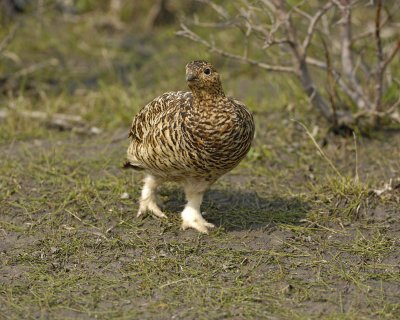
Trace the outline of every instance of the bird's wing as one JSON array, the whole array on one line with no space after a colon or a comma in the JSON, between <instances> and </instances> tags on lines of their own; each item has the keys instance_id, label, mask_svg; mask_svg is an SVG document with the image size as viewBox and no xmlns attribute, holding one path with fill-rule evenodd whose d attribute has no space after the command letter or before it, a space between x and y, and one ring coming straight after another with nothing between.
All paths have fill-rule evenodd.
<instances>
[{"instance_id":1,"label":"bird's wing","mask_svg":"<svg viewBox=\"0 0 400 320\"><path fill-rule=\"evenodd\" d=\"M136 169L150 169L163 171L171 166L181 166L182 164L177 151L182 144L183 137L181 133L181 129L186 112L190 109L192 101L192 94L189 92L182 92L168 92L155 99L148 104L134 117L129 134L131 138L131 142L128 148L127 156L129 167Z\"/></svg>"},{"instance_id":2,"label":"bird's wing","mask_svg":"<svg viewBox=\"0 0 400 320\"><path fill-rule=\"evenodd\" d=\"M180 91L176 92L168 92L158 97L143 107L133 119L129 133L129 137L133 140L131 141L142 142L144 138L154 127L159 125L167 115L179 112L180 108L191 103L192 95L190 92L185 92Z\"/></svg>"}]
</instances>

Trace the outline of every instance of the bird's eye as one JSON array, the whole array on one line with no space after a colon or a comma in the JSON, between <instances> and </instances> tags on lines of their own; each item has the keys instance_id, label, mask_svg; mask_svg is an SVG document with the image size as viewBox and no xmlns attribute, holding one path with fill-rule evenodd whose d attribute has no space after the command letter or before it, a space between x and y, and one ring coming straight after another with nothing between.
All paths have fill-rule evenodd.
<instances>
[{"instance_id":1,"label":"bird's eye","mask_svg":"<svg viewBox=\"0 0 400 320\"><path fill-rule=\"evenodd\" d=\"M208 68L207 67L204 71L204 74L208 75L211 74L211 70Z\"/></svg>"}]
</instances>

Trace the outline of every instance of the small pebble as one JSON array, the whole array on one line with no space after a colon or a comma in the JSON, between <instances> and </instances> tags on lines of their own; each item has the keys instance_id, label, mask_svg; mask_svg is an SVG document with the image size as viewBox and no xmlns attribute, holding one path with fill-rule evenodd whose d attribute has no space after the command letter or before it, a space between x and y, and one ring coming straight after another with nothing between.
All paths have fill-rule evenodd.
<instances>
[{"instance_id":1,"label":"small pebble","mask_svg":"<svg viewBox=\"0 0 400 320\"><path fill-rule=\"evenodd\" d=\"M90 133L97 135L98 134L102 133L102 130L100 128L96 127L91 127L90 129Z\"/></svg>"},{"instance_id":2,"label":"small pebble","mask_svg":"<svg viewBox=\"0 0 400 320\"><path fill-rule=\"evenodd\" d=\"M125 192L121 194L120 199L129 199L130 197L130 195L126 192Z\"/></svg>"}]
</instances>

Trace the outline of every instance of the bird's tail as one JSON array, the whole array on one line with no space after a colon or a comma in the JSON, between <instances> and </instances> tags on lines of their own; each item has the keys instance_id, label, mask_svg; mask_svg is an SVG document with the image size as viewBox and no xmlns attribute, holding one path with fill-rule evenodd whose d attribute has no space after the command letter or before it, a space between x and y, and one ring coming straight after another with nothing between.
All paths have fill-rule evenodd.
<instances>
[{"instance_id":1,"label":"bird's tail","mask_svg":"<svg viewBox=\"0 0 400 320\"><path fill-rule=\"evenodd\" d=\"M123 165L123 169L131 169L139 171L141 171L145 169L137 165L135 165L133 164L128 161L126 161Z\"/></svg>"}]
</instances>

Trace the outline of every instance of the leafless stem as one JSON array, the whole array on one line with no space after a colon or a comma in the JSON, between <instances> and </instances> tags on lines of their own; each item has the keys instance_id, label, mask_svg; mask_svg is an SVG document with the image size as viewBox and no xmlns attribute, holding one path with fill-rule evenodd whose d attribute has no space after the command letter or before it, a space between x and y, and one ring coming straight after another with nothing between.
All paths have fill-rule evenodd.
<instances>
[{"instance_id":1,"label":"leafless stem","mask_svg":"<svg viewBox=\"0 0 400 320\"><path fill-rule=\"evenodd\" d=\"M330 121L332 121L332 113L328 105L325 100L317 89L309 72L307 64L303 59L299 66L299 78L301 83L304 90L308 96L313 106L320 110L323 116Z\"/></svg>"},{"instance_id":2,"label":"leafless stem","mask_svg":"<svg viewBox=\"0 0 400 320\"><path fill-rule=\"evenodd\" d=\"M394 47L393 47L391 51L385 60L383 61L382 66L382 72L384 72L385 71L387 67L394 58L399 51L400 49L400 40L398 40Z\"/></svg>"},{"instance_id":3,"label":"leafless stem","mask_svg":"<svg viewBox=\"0 0 400 320\"><path fill-rule=\"evenodd\" d=\"M296 5L293 9L293 11L294 11L305 18L311 21L314 18L311 15L306 12L302 10L297 6Z\"/></svg>"},{"instance_id":4,"label":"leafless stem","mask_svg":"<svg viewBox=\"0 0 400 320\"><path fill-rule=\"evenodd\" d=\"M321 17L333 6L333 3L331 0L320 9L315 13L310 22L308 27L306 36L302 44L302 52L305 57L307 50L311 42L313 35L314 35L317 24Z\"/></svg>"},{"instance_id":5,"label":"leafless stem","mask_svg":"<svg viewBox=\"0 0 400 320\"><path fill-rule=\"evenodd\" d=\"M375 29L373 28L368 28L368 29L364 31L357 35L356 35L352 38L352 42L353 44L360 40L373 36L375 32ZM388 15L384 17L384 19L381 18L380 29L381 29L388 23L390 19L390 15ZM397 13L400 7L400 2L397 2L391 10L391 14L393 15Z\"/></svg>"},{"instance_id":6,"label":"leafless stem","mask_svg":"<svg viewBox=\"0 0 400 320\"><path fill-rule=\"evenodd\" d=\"M341 15L342 16L340 26L341 24L341 51L342 69L343 73L348 79L352 79L353 63L351 47L351 9L350 0L341 0L336 2L340 5Z\"/></svg>"},{"instance_id":7,"label":"leafless stem","mask_svg":"<svg viewBox=\"0 0 400 320\"><path fill-rule=\"evenodd\" d=\"M208 0L196 0L199 2L204 3L209 5L222 17L226 19L229 19L229 14L225 8L224 7L217 4L212 1Z\"/></svg>"},{"instance_id":8,"label":"leafless stem","mask_svg":"<svg viewBox=\"0 0 400 320\"><path fill-rule=\"evenodd\" d=\"M333 163L329 158L324 152L319 145L312 134L310 132L306 126L301 122L296 120L293 120L296 122L302 127L310 138L313 143L316 147L319 152L320 156L326 160L327 162L338 176L338 177L343 178L342 174L341 174Z\"/></svg>"},{"instance_id":9,"label":"leafless stem","mask_svg":"<svg viewBox=\"0 0 400 320\"><path fill-rule=\"evenodd\" d=\"M390 16L393 11L389 11L384 15L380 13L384 9L382 0L376 0L375 30L360 35L375 38L377 65L371 66L371 48L370 41L360 46L353 44L360 38L352 36L352 12L362 0L329 0L311 5L313 11L309 11L308 1L299 1L293 7L289 2L282 0L262 0L255 2L244 0L236 5L237 15L233 14L212 0L197 0L209 5L221 17L217 24L201 23L195 19L194 25L204 27L224 28L237 27L243 32L244 50L241 54L236 54L228 48L218 46L211 38L207 40L183 25L177 34L202 44L211 51L228 58L252 65L265 70L295 74L299 79L302 89L307 95L314 108L320 111L323 116L334 124L354 122L359 117L381 117L389 116L395 121L400 118L397 111L382 112L381 107L384 82L385 71L400 50L400 40L385 54L381 38L381 31L383 26L392 20ZM318 45L314 38L315 33L320 34L325 53L325 62L310 56L310 47L317 49ZM329 100L321 94L324 87L317 83L313 67L321 68L327 72L326 84ZM358 109L353 113L338 109L337 100L341 98L342 94L346 95ZM340 30L339 38L331 30L332 21L327 21L335 17L328 14L338 8L341 19L338 23ZM262 49L268 58L269 64L252 58L250 48ZM321 20L325 26L324 31L319 32ZM390 5L390 9L398 10L400 5ZM336 50L335 40L340 42L340 49ZM279 45L278 50L268 50L275 45ZM334 45L330 46L328 41L332 41ZM315 51L316 58L319 53Z\"/></svg>"},{"instance_id":10,"label":"leafless stem","mask_svg":"<svg viewBox=\"0 0 400 320\"><path fill-rule=\"evenodd\" d=\"M379 111L381 107L382 91L383 76L384 68L384 59L381 39L380 28L380 24L382 4L382 0L377 0L377 4L375 22L375 36L377 55L377 61L378 59L377 65L376 78L375 89L375 93L374 110Z\"/></svg>"},{"instance_id":11,"label":"leafless stem","mask_svg":"<svg viewBox=\"0 0 400 320\"><path fill-rule=\"evenodd\" d=\"M14 38L18 28L19 28L19 24L17 22L10 30L6 36L4 37L0 43L0 53L6 48L13 39Z\"/></svg>"},{"instance_id":12,"label":"leafless stem","mask_svg":"<svg viewBox=\"0 0 400 320\"><path fill-rule=\"evenodd\" d=\"M205 46L211 51L221 55L228 58L236 60L242 63L245 63L256 66L263 69L270 71L282 72L291 73L296 73L296 70L292 67L288 66L276 65L272 65L246 57L247 56L237 55L229 52L217 47L212 43L199 36L193 32L186 26L184 24L180 24L182 29L175 34L185 37L194 41L200 43Z\"/></svg>"},{"instance_id":13,"label":"leafless stem","mask_svg":"<svg viewBox=\"0 0 400 320\"><path fill-rule=\"evenodd\" d=\"M17 113L18 117L26 118L39 121L51 127L56 128L60 130L70 130L79 133L93 134L97 134L101 133L101 129L94 127L90 127L80 116L76 115L62 114L58 113L50 114L40 111L21 110L19 109L11 108L13 112ZM1 109L0 115L0 119L8 117L9 113L7 109Z\"/></svg>"},{"instance_id":14,"label":"leafless stem","mask_svg":"<svg viewBox=\"0 0 400 320\"><path fill-rule=\"evenodd\" d=\"M321 37L321 40L324 48L327 67L327 90L332 108L333 115L332 113L332 115L334 126L336 126L338 122L337 115L336 101L335 97L336 95L334 82L334 78L332 70L332 66L330 54L325 40Z\"/></svg>"},{"instance_id":15,"label":"leafless stem","mask_svg":"<svg viewBox=\"0 0 400 320\"><path fill-rule=\"evenodd\" d=\"M11 76L9 80L14 80L18 78L22 77L35 72L38 70L51 66L55 66L58 64L58 60L54 58L53 58L46 61L44 61L37 63L31 65L18 71Z\"/></svg>"},{"instance_id":16,"label":"leafless stem","mask_svg":"<svg viewBox=\"0 0 400 320\"><path fill-rule=\"evenodd\" d=\"M310 40L305 39L302 46L300 44L294 27L290 18L290 13L286 10L284 1L279 0L277 4L277 11L278 15L283 22L283 23L292 53L293 61L296 71L303 89L309 98L311 103L315 108L319 109L322 115L328 120L332 120L332 113L327 103L318 90L314 83L306 62L306 49L308 46L307 42L311 41L312 33L314 32L316 23L322 15L322 11L314 16L310 23L307 34Z\"/></svg>"},{"instance_id":17,"label":"leafless stem","mask_svg":"<svg viewBox=\"0 0 400 320\"><path fill-rule=\"evenodd\" d=\"M362 98L359 93L351 88L344 80L339 72L332 67L331 66L331 71L334 78L343 92L358 106L357 102ZM326 70L328 69L328 67L326 63L317 59L311 57L307 57L306 60L307 64Z\"/></svg>"},{"instance_id":18,"label":"leafless stem","mask_svg":"<svg viewBox=\"0 0 400 320\"><path fill-rule=\"evenodd\" d=\"M350 84L352 91L356 91L352 94L354 97L354 101L359 108L363 109L367 107L370 108L371 104L368 99L354 71L351 43L352 35L351 23L351 19L352 7L351 0L335 0L335 3L339 8L341 12L340 29L341 50L341 54L342 72L348 83Z\"/></svg>"}]
</instances>

